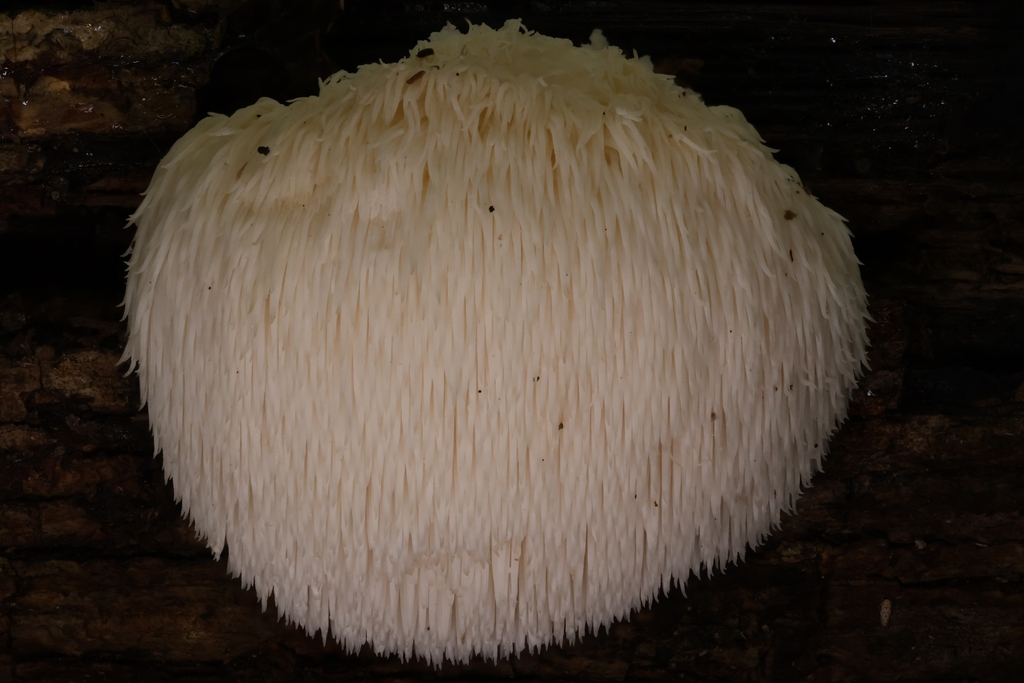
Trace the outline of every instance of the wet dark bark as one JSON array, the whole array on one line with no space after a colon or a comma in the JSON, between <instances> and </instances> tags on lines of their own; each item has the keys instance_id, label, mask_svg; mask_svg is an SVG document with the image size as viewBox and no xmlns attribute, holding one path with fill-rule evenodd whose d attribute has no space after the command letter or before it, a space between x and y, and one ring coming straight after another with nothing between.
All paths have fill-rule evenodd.
<instances>
[{"instance_id":1,"label":"wet dark bark","mask_svg":"<svg viewBox=\"0 0 1024 683\"><path fill-rule=\"evenodd\" d=\"M180 0L124 4L52 1L22 4L0 16L0 681L292 679L615 679L736 681L1015 680L1024 664L1024 152L1019 124L1024 103L1024 30L1018 4L935 2L846 4L596 3L475 3L323 2ZM872 303L872 365L821 475L766 545L723 574L697 579L608 631L511 661L431 668L371 656L349 656L276 621L192 538L153 455L145 414L137 414L137 384L114 368L125 339L119 311L127 219L159 158L204 110L230 111L263 95L286 98L315 92L315 77L379 58L395 59L442 22L464 16L478 22L522 15L530 28L579 40L601 26L612 43L644 53L713 102L740 107L816 195L849 218ZM893 606L889 624L879 623L883 599Z\"/></svg>"}]
</instances>

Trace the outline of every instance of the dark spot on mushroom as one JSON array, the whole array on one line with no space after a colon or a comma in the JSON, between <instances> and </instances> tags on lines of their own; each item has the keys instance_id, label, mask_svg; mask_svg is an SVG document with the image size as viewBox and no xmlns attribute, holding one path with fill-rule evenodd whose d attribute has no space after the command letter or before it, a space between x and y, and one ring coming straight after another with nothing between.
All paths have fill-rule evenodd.
<instances>
[{"instance_id":1,"label":"dark spot on mushroom","mask_svg":"<svg viewBox=\"0 0 1024 683\"><path fill-rule=\"evenodd\" d=\"M716 414L717 413L713 412L711 414L711 420L714 421L716 420Z\"/></svg>"},{"instance_id":2,"label":"dark spot on mushroom","mask_svg":"<svg viewBox=\"0 0 1024 683\"><path fill-rule=\"evenodd\" d=\"M558 429L561 430L563 429L563 423L560 422L558 426Z\"/></svg>"},{"instance_id":3,"label":"dark spot on mushroom","mask_svg":"<svg viewBox=\"0 0 1024 683\"><path fill-rule=\"evenodd\" d=\"M684 131L687 131L688 130L687 126L684 125Z\"/></svg>"},{"instance_id":4,"label":"dark spot on mushroom","mask_svg":"<svg viewBox=\"0 0 1024 683\"><path fill-rule=\"evenodd\" d=\"M416 56L419 58L424 58L430 56L434 54L434 50L431 48L426 48L418 52Z\"/></svg>"},{"instance_id":5,"label":"dark spot on mushroom","mask_svg":"<svg viewBox=\"0 0 1024 683\"><path fill-rule=\"evenodd\" d=\"M482 390L478 389L478 393L477 391L478 394L482 393Z\"/></svg>"},{"instance_id":6,"label":"dark spot on mushroom","mask_svg":"<svg viewBox=\"0 0 1024 683\"><path fill-rule=\"evenodd\" d=\"M257 149L258 153L265 156L269 154L270 150L269 147L265 146L259 146Z\"/></svg>"},{"instance_id":7,"label":"dark spot on mushroom","mask_svg":"<svg viewBox=\"0 0 1024 683\"><path fill-rule=\"evenodd\" d=\"M208 286L208 290L212 290L212 286Z\"/></svg>"},{"instance_id":8,"label":"dark spot on mushroom","mask_svg":"<svg viewBox=\"0 0 1024 683\"><path fill-rule=\"evenodd\" d=\"M787 220L792 220L797 217L797 214L791 210L787 209L784 214L784 219Z\"/></svg>"},{"instance_id":9,"label":"dark spot on mushroom","mask_svg":"<svg viewBox=\"0 0 1024 683\"><path fill-rule=\"evenodd\" d=\"M789 252L789 259L792 263L794 260L792 249L790 249Z\"/></svg>"},{"instance_id":10,"label":"dark spot on mushroom","mask_svg":"<svg viewBox=\"0 0 1024 683\"><path fill-rule=\"evenodd\" d=\"M261 114L257 114L256 117L257 118L261 118L262 115Z\"/></svg>"},{"instance_id":11,"label":"dark spot on mushroom","mask_svg":"<svg viewBox=\"0 0 1024 683\"><path fill-rule=\"evenodd\" d=\"M653 503L655 507L659 507L659 505L657 501L653 501Z\"/></svg>"},{"instance_id":12,"label":"dark spot on mushroom","mask_svg":"<svg viewBox=\"0 0 1024 683\"><path fill-rule=\"evenodd\" d=\"M790 384L789 386L789 390L793 390L794 386L795 385Z\"/></svg>"},{"instance_id":13,"label":"dark spot on mushroom","mask_svg":"<svg viewBox=\"0 0 1024 683\"><path fill-rule=\"evenodd\" d=\"M533 381L539 381L540 377L541 376L535 376Z\"/></svg>"},{"instance_id":14,"label":"dark spot on mushroom","mask_svg":"<svg viewBox=\"0 0 1024 683\"><path fill-rule=\"evenodd\" d=\"M422 70L407 79L406 83L411 84L415 82L421 78L426 72Z\"/></svg>"},{"instance_id":15,"label":"dark spot on mushroom","mask_svg":"<svg viewBox=\"0 0 1024 683\"><path fill-rule=\"evenodd\" d=\"M493 213L495 210L494 206L489 206L489 207L488 211Z\"/></svg>"},{"instance_id":16,"label":"dark spot on mushroom","mask_svg":"<svg viewBox=\"0 0 1024 683\"><path fill-rule=\"evenodd\" d=\"M815 443L813 447L816 448L818 448L819 444Z\"/></svg>"}]
</instances>

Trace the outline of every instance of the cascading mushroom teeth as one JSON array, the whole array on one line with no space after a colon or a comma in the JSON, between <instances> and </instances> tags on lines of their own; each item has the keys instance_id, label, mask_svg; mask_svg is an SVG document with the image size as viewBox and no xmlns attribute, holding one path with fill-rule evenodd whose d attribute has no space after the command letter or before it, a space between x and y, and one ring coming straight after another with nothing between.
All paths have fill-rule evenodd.
<instances>
[{"instance_id":1,"label":"cascading mushroom teeth","mask_svg":"<svg viewBox=\"0 0 1024 683\"><path fill-rule=\"evenodd\" d=\"M207 117L177 143L159 166L139 211L124 300L131 335L124 355L137 370L157 449L184 510L217 555L230 546L229 569L309 632L329 632L351 651L368 641L376 651L435 661L509 656L610 624L701 567L723 566L763 540L820 464L865 362L866 295L843 219L807 194L793 170L778 163L737 109L706 106L697 95L597 39L588 47L532 33L513 20L501 28L442 29L396 64L373 64L328 78L317 95L284 105L265 99L232 115Z\"/></svg>"}]
</instances>

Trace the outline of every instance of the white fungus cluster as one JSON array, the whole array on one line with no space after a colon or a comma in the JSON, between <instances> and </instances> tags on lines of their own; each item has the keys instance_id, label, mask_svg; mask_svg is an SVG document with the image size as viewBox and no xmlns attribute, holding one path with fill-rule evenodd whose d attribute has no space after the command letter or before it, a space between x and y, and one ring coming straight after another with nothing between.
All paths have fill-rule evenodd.
<instances>
[{"instance_id":1,"label":"white fungus cluster","mask_svg":"<svg viewBox=\"0 0 1024 683\"><path fill-rule=\"evenodd\" d=\"M599 40L585 47L529 32L511 21L501 29L446 27L395 64L374 64L329 78L317 95L285 105L265 99L232 115L207 117L176 144L158 168L139 211L125 299L131 334L125 355L137 369L158 452L185 510L216 555L229 548L229 569L309 632L329 632L351 651L369 641L375 651L433 661L509 656L610 624L700 568L722 566L762 540L818 468L865 361L865 293L843 219L806 194L793 170L778 163L737 109L705 106L697 95Z\"/></svg>"}]
</instances>

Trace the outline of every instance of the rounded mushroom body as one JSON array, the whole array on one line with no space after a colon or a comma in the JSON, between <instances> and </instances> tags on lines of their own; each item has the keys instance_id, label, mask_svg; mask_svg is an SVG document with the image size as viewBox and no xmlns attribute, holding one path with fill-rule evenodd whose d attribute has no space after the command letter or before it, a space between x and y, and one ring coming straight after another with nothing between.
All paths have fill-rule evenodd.
<instances>
[{"instance_id":1,"label":"rounded mushroom body","mask_svg":"<svg viewBox=\"0 0 1024 683\"><path fill-rule=\"evenodd\" d=\"M693 570L727 563L764 538L819 465L864 363L866 303L849 235L842 219L806 193L793 170L776 162L738 110L712 106L616 49L532 35L512 21L501 29L441 30L399 63L370 65L323 82L320 94L285 106L266 99L231 116L210 116L179 141L160 165L139 212L125 300L131 335L125 354L137 368L157 447L186 513L217 554L230 547L229 569L309 631L327 631L352 650L369 641L377 651L439 660L505 656L608 625Z\"/></svg>"}]
</instances>

